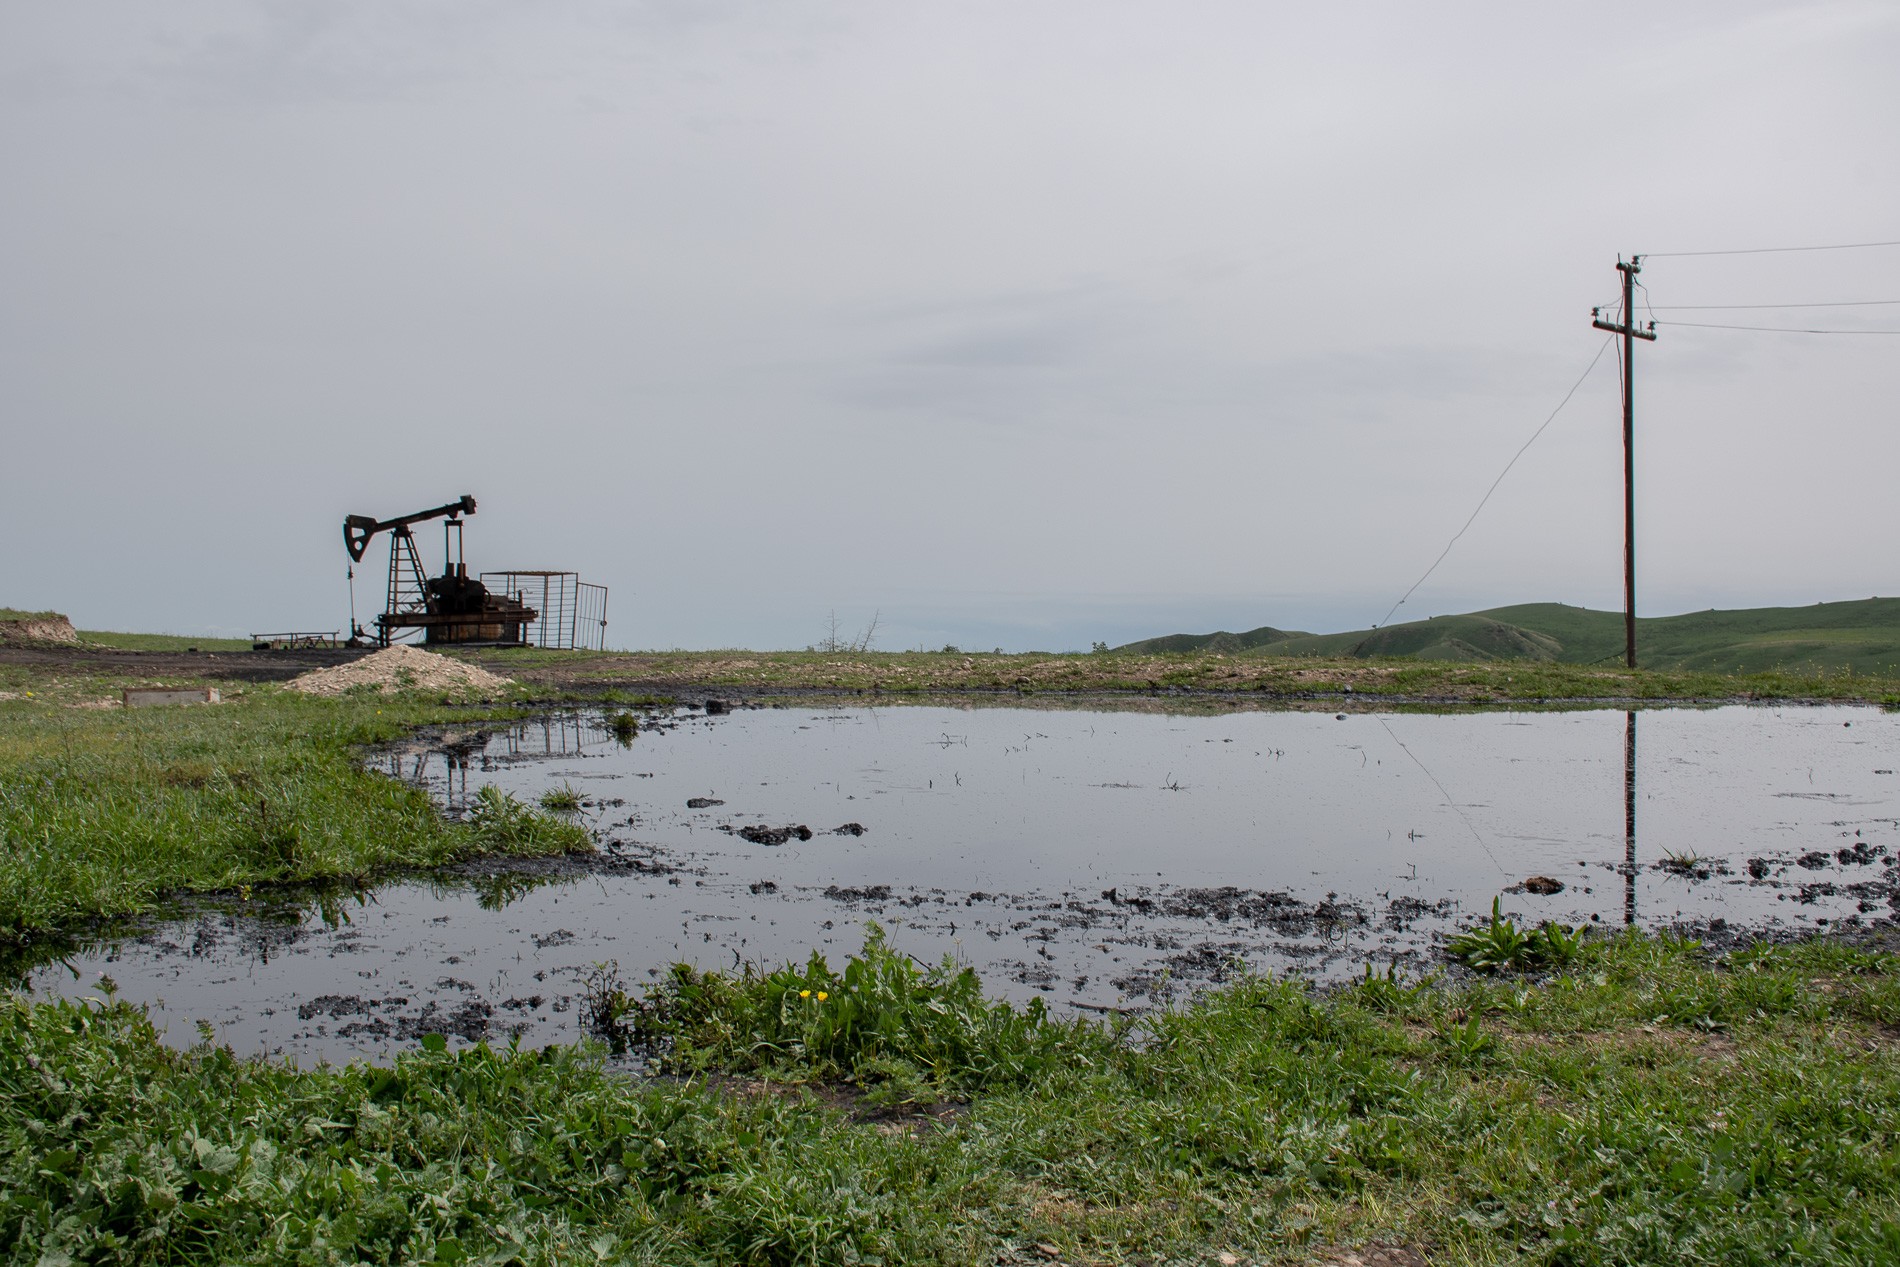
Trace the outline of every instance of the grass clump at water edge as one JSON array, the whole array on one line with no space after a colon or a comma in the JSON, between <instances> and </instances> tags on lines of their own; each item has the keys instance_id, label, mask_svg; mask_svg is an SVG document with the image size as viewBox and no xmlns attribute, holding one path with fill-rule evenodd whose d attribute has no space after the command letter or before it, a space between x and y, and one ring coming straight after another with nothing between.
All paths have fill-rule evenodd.
<instances>
[{"instance_id":1,"label":"grass clump at water edge","mask_svg":"<svg viewBox=\"0 0 1900 1267\"><path fill-rule=\"evenodd\" d=\"M763 974L749 967L738 977L676 964L665 981L635 1000L609 975L596 978L591 1020L617 1046L639 1045L657 1053L661 1069L678 1074L719 1072L761 1074L797 1082L835 1081L859 1085L878 1103L930 1103L941 1097L1027 1083L1066 1061L1105 1057L1105 1032L1079 1022L1056 1022L1037 998L1021 1009L986 998L976 972L948 960L924 968L889 946L882 928L868 920L865 947L838 972L815 950L803 967L790 965Z\"/></svg>"},{"instance_id":2,"label":"grass clump at water edge","mask_svg":"<svg viewBox=\"0 0 1900 1267\"><path fill-rule=\"evenodd\" d=\"M1564 966L1575 960L1583 946L1584 932L1548 921L1534 930L1519 930L1515 922L1501 915L1501 898L1494 898L1489 922L1451 937L1447 945L1447 955L1478 971L1492 972Z\"/></svg>"},{"instance_id":3,"label":"grass clump at water edge","mask_svg":"<svg viewBox=\"0 0 1900 1267\"><path fill-rule=\"evenodd\" d=\"M465 822L447 820L424 790L362 766L362 746L395 740L419 725L469 718L471 710L411 697L352 694L323 700L285 692L263 692L213 707L141 710L78 710L39 705L31 700L0 702L0 886L0 943L67 931L87 920L139 913L168 892L229 890L249 885L368 876L390 867L433 866L483 853L548 854L589 848L592 841L583 826L549 817L498 792L479 801Z\"/></svg>"}]
</instances>

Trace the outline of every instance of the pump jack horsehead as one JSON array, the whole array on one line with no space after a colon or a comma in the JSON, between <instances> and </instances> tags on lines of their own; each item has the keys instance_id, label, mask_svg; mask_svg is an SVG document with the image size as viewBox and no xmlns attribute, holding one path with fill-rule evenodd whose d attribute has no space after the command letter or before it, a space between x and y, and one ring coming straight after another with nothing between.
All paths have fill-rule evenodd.
<instances>
[{"instance_id":1,"label":"pump jack horsehead","mask_svg":"<svg viewBox=\"0 0 1900 1267\"><path fill-rule=\"evenodd\" d=\"M475 497L465 494L456 502L384 520L354 514L346 516L342 531L351 562L361 562L373 537L381 531L390 534L386 607L376 620L375 642L383 647L404 636L404 631L420 629L426 644L478 643L520 645L526 627L538 618L538 611L515 598L491 593L481 580L469 575L462 551L463 516L476 513ZM444 522L445 560L442 575L430 578L424 570L410 525L441 518ZM352 643L371 637L352 621Z\"/></svg>"}]
</instances>

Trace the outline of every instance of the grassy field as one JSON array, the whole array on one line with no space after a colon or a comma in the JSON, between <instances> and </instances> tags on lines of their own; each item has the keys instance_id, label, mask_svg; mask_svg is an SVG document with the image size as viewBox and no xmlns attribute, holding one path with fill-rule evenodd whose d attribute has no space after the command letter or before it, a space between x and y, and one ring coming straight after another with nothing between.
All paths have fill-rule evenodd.
<instances>
[{"instance_id":1,"label":"grassy field","mask_svg":"<svg viewBox=\"0 0 1900 1267\"><path fill-rule=\"evenodd\" d=\"M452 822L441 816L425 792L361 768L358 746L395 739L421 724L469 719L480 714L438 701L365 695L320 700L274 689L253 690L216 707L133 710L82 707L100 680L41 682L40 693L22 686L0 708L0 944L68 931L95 919L138 913L169 892L226 890L289 881L368 877L392 867L431 866L484 852L531 854L587 848L590 841L581 829L530 811L502 809L476 821Z\"/></svg>"},{"instance_id":2,"label":"grassy field","mask_svg":"<svg viewBox=\"0 0 1900 1267\"><path fill-rule=\"evenodd\" d=\"M1803 607L1712 611L1638 620L1639 663L1653 670L1750 674L1781 672L1810 675L1841 672L1890 678L1900 675L1900 599L1871 599ZM1241 634L1173 635L1130 644L1123 652L1243 651L1261 655L1371 658L1400 656L1459 662L1551 661L1587 666L1622 659L1625 623L1622 614L1546 603L1519 605L1345 633L1319 635L1263 629Z\"/></svg>"},{"instance_id":3,"label":"grassy field","mask_svg":"<svg viewBox=\"0 0 1900 1267\"><path fill-rule=\"evenodd\" d=\"M1431 1264L1882 1263L1900 1260L1900 956L1825 940L1718 956L1669 937L1521 940L1492 931L1476 942L1519 966L1416 983L1381 976L1327 995L1290 982L1242 978L1170 1011L1098 1024L992 1002L971 973L918 966L873 940L857 958L734 977L680 972L643 992L602 971L590 1004L602 1047L454 1050L430 1036L390 1067L298 1068L213 1048L171 1051L105 981L88 1005L0 997L0 1261L26 1263L1327 1263L1368 1244L1401 1245ZM80 654L68 663L0 663L0 940L19 950L150 908L170 893L377 874L482 854L537 854L586 846L579 829L512 801L452 823L420 791L360 768L357 752L425 724L476 724L509 712L402 694L315 699L227 680L221 706L129 711L101 706L125 679ZM1651 698L1676 690L1867 690L1861 678L1726 677L1423 663L1287 665L1236 686L1227 656L573 656L521 652L481 658L542 682L527 689L634 700L644 680L687 694L727 685L885 690L901 698L973 684L1037 694L1082 681L1296 694L1356 683L1379 699L1436 691L1601 690ZM665 1076L635 1079L605 1056L611 1046L647 1053ZM164 662L212 682L226 659Z\"/></svg>"},{"instance_id":4,"label":"grassy field","mask_svg":"<svg viewBox=\"0 0 1900 1267\"><path fill-rule=\"evenodd\" d=\"M204 1047L180 1054L161 1047L138 1011L119 1004L0 1004L0 1253L13 1262L945 1263L1340 1263L1343 1246L1402 1245L1433 1264L1892 1263L1900 1252L1900 960L1822 943L1713 958L1687 943L1630 936L1588 943L1560 974L1425 987L1379 979L1327 996L1287 982L1241 979L1178 1009L1110 1027L987 1003L967 972L921 969L876 945L837 971L820 960L762 978L675 977L622 1012L689 1077L631 1083L586 1049L448 1051L427 1039L393 1066L297 1070Z\"/></svg>"}]
</instances>

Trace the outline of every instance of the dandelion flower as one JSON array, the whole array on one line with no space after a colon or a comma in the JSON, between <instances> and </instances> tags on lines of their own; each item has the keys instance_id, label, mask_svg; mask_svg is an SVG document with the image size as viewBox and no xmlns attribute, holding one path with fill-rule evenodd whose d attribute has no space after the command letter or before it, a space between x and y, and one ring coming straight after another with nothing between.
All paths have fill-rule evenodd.
<instances>
[{"instance_id":1,"label":"dandelion flower","mask_svg":"<svg viewBox=\"0 0 1900 1267\"><path fill-rule=\"evenodd\" d=\"M808 998L812 995L810 989L800 990L800 998Z\"/></svg>"},{"instance_id":2,"label":"dandelion flower","mask_svg":"<svg viewBox=\"0 0 1900 1267\"><path fill-rule=\"evenodd\" d=\"M822 1002L828 999L828 993L824 991L819 991L817 995L818 1000Z\"/></svg>"}]
</instances>

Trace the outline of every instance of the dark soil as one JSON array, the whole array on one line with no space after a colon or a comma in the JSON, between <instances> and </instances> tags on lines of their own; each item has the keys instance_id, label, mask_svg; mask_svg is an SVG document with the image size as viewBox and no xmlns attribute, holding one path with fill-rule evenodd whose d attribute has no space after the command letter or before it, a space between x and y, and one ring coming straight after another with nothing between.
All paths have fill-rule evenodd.
<instances>
[{"instance_id":1,"label":"dark soil","mask_svg":"<svg viewBox=\"0 0 1900 1267\"><path fill-rule=\"evenodd\" d=\"M376 648L313 648L259 652L219 652L137 651L89 646L26 646L0 645L0 664L113 674L130 678L194 678L216 681L276 682L289 680L309 670L349 663L368 654Z\"/></svg>"}]
</instances>

